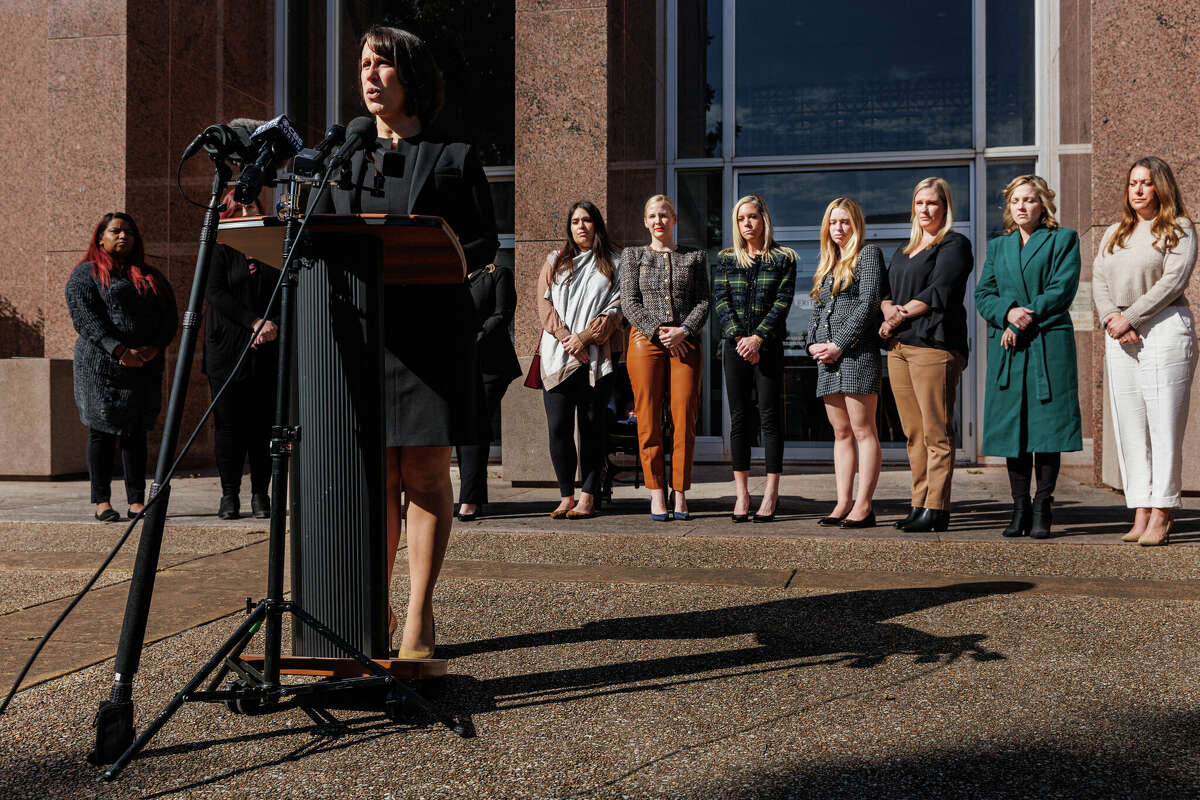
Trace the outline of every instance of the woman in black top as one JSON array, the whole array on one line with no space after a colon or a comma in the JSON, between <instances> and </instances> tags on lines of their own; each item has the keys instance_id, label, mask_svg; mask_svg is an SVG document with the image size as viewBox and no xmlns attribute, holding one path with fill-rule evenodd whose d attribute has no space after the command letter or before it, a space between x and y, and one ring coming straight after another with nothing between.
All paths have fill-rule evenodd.
<instances>
[{"instance_id":1,"label":"woman in black top","mask_svg":"<svg viewBox=\"0 0 1200 800\"><path fill-rule=\"evenodd\" d=\"M132 216L118 212L106 214L95 229L84 259L76 266L65 287L66 302L74 326L79 335L74 348L74 394L83 424L89 428L87 458L96 520L107 522L121 519L110 503L112 464L119 436L129 514L136 514L145 506L146 432L154 427L161 407L164 360L163 351L174 337L178 320L174 293L162 273L145 264L143 241Z\"/></svg>"},{"instance_id":2,"label":"woman in black top","mask_svg":"<svg viewBox=\"0 0 1200 800\"><path fill-rule=\"evenodd\" d=\"M906 437L912 480L912 504L909 514L895 526L904 531L943 531L948 527L955 444L954 409L958 381L968 357L967 318L964 302L967 281L974 264L969 239L953 230L952 196L947 181L933 176L920 181L913 190L912 233L908 245L896 252L881 284L881 308L884 319L878 333L886 341L890 382Z\"/></svg>"},{"instance_id":3,"label":"woman in black top","mask_svg":"<svg viewBox=\"0 0 1200 800\"><path fill-rule=\"evenodd\" d=\"M490 439L477 354L477 335L481 328L466 282L454 285L387 287L383 296L386 309L384 382L387 431L387 510L389 582L404 520L406 524L410 585L409 605L398 652L401 658L429 658L434 650L433 590L447 547L454 514L449 460L452 445L480 444ZM488 183L473 145L450 141L429 125L443 103L443 81L427 43L405 30L375 26L361 38L360 85L366 107L376 118L378 137L373 147L351 158L352 187L332 191L332 208L339 214L370 212L443 216L460 240L469 273L492 262L499 246Z\"/></svg>"},{"instance_id":4,"label":"woman in black top","mask_svg":"<svg viewBox=\"0 0 1200 800\"><path fill-rule=\"evenodd\" d=\"M244 462L249 461L251 480L251 511L256 518L270 517L269 485L271 476L270 433L274 419L275 391L278 362L278 305L268 311L267 304L279 277L279 270L257 261L224 244L214 249L206 291L206 313L203 365L213 397L228 380L249 336L256 336L250 352L214 406L215 453L222 491L217 517L236 520L240 515L240 488ZM226 210L221 215L222 219L238 216L262 216L257 200L249 206L234 202L232 189L224 199Z\"/></svg>"},{"instance_id":5,"label":"woman in black top","mask_svg":"<svg viewBox=\"0 0 1200 800\"><path fill-rule=\"evenodd\" d=\"M485 413L489 420L494 416L511 381L522 374L510 333L517 302L514 275L511 267L489 264L473 271L466 277L471 297L482 326L477 336L478 357L483 381ZM476 444L459 444L456 449L460 471L459 509L457 516L460 521L474 521L487 501L487 466L491 442L483 441Z\"/></svg>"}]
</instances>

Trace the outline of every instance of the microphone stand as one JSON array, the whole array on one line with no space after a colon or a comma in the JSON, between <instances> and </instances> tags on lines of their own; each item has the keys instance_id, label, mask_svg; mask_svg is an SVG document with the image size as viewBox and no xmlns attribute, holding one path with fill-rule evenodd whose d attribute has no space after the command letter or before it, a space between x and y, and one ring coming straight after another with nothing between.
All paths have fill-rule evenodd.
<instances>
[{"instance_id":1,"label":"microphone stand","mask_svg":"<svg viewBox=\"0 0 1200 800\"><path fill-rule=\"evenodd\" d=\"M145 625L145 610L138 606L140 627L134 630L138 643L137 652L118 659L117 685L124 689L120 734L128 734L123 746L117 747L118 738L104 739L105 750L101 751L102 728L97 713L98 751L114 757L93 763L112 763L102 776L111 782L185 702L223 703L232 712L258 715L299 708L316 723L318 734L344 729L322 701L326 695L353 690L385 688L384 710L392 720L405 719L410 702L464 739L475 735L469 718L446 715L415 690L293 602L283 599L283 588L288 488L288 461L301 431L289 424L292 383L291 351L295 320L296 293L302 261L296 257L296 247L304 227L297 210L298 190L305 181L291 174L286 209L275 419L272 429L272 504L269 543L267 596L252 607L247 599L247 618L134 741L132 702L128 700L132 674L121 669L130 657L135 670ZM282 616L287 613L348 654L368 676L328 679L306 684L281 684ZM260 627L264 627L264 649L261 672L239 656ZM318 192L308 207L315 208L329 187L329 177L336 165L332 163L317 180ZM211 202L204 232L216 240L216 207ZM157 562L162 523L148 557ZM204 287L198 263L192 301L198 307L195 286ZM176 372L176 387L186 389L187 372ZM230 670L240 676L218 690L221 681ZM226 167L224 181L214 180L214 199L229 177ZM130 650L134 641L122 635L122 651ZM137 565L142 563L141 549L148 549L145 531ZM194 331L191 338L180 341L194 347ZM150 590L146 589L144 606L149 606ZM204 691L199 687L215 671ZM201 254L207 259L208 253L202 241ZM127 609L126 625L130 625L130 613ZM168 446L164 431L164 452ZM131 607L135 589L131 586Z\"/></svg>"},{"instance_id":2,"label":"microphone stand","mask_svg":"<svg viewBox=\"0 0 1200 800\"><path fill-rule=\"evenodd\" d=\"M214 165L212 188L203 221L189 303L183 318L177 360L167 407L154 480L149 488L147 508L130 586L122 629L115 661L114 681L109 699L100 703L95 719L96 745L87 758L95 764L109 763L134 740L133 678L139 667L170 497L169 472L175 458L181 420L183 415L213 248L216 242L221 199L233 174L225 159L229 154L216 147L207 152Z\"/></svg>"}]
</instances>

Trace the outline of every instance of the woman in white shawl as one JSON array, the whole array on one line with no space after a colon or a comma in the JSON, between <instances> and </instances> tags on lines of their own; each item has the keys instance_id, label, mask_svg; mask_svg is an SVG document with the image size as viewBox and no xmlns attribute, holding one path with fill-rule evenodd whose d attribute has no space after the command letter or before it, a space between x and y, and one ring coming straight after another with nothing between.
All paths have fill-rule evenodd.
<instances>
[{"instance_id":1,"label":"woman in white shawl","mask_svg":"<svg viewBox=\"0 0 1200 800\"><path fill-rule=\"evenodd\" d=\"M605 416L611 390L613 363L611 344L620 340L612 335L621 323L618 283L616 277L617 254L612 250L602 215L593 203L583 200L572 205L567 220L566 243L562 249L548 255L537 283L538 308L543 328L540 343L541 378L548 425L550 453L562 499L550 517L574 519L595 517L606 457ZM574 495L577 463L582 469L583 482L578 502ZM575 445L576 418L581 439L578 454Z\"/></svg>"}]
</instances>

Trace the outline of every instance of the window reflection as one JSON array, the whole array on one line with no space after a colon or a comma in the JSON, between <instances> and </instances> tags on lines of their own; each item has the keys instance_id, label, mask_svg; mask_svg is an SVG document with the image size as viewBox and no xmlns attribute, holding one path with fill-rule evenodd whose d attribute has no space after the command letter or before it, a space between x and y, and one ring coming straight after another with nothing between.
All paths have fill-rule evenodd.
<instances>
[{"instance_id":1,"label":"window reflection","mask_svg":"<svg viewBox=\"0 0 1200 800\"><path fill-rule=\"evenodd\" d=\"M678 214L677 241L681 244L705 249L707 253L710 281L722 243L725 212L722 206L721 171L713 169L680 173L677 182L677 210ZM722 381L723 377L719 350L720 333L715 314L710 311L709 322L704 331L702 346L709 359L702 375L702 400L697 434L721 436L723 429Z\"/></svg>"},{"instance_id":2,"label":"window reflection","mask_svg":"<svg viewBox=\"0 0 1200 800\"><path fill-rule=\"evenodd\" d=\"M736 14L736 148L739 156L970 148L972 144L972 4L961 0L931 0L901 10L893 0L848 0L838 3L780 3L775 0L738 0Z\"/></svg>"},{"instance_id":3,"label":"window reflection","mask_svg":"<svg viewBox=\"0 0 1200 800\"><path fill-rule=\"evenodd\" d=\"M1008 183L1018 175L1035 173L1036 163L1034 159L1022 159L1009 161L989 162L986 167L986 214L987 238L990 239L1003 234L1002 218L1004 207L1004 191Z\"/></svg>"},{"instance_id":4,"label":"window reflection","mask_svg":"<svg viewBox=\"0 0 1200 800\"><path fill-rule=\"evenodd\" d=\"M987 0L987 26L986 65L987 147L1031 145L1035 142L1034 25L1034 0Z\"/></svg>"},{"instance_id":5,"label":"window reflection","mask_svg":"<svg viewBox=\"0 0 1200 800\"><path fill-rule=\"evenodd\" d=\"M678 11L678 153L681 158L721 157L722 113L722 0L678 0Z\"/></svg>"},{"instance_id":6,"label":"window reflection","mask_svg":"<svg viewBox=\"0 0 1200 800\"><path fill-rule=\"evenodd\" d=\"M812 172L763 173L743 173L739 179L739 195L758 193L768 200L776 226L819 226L825 208L829 201L839 196L849 196L855 199L863 209L868 226L886 224L908 225L910 221L912 190L919 181L932 175L941 176L949 182L954 202L954 217L957 222L972 218L969 167L923 166L914 168L841 170Z\"/></svg>"}]
</instances>

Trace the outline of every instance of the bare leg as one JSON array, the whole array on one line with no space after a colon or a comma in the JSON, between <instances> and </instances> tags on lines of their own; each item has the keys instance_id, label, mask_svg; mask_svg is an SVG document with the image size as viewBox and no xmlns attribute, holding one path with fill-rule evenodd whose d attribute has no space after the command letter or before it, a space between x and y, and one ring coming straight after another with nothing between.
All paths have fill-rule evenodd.
<instances>
[{"instance_id":1,"label":"bare leg","mask_svg":"<svg viewBox=\"0 0 1200 800\"><path fill-rule=\"evenodd\" d=\"M846 406L846 397L843 393L824 396L825 407L834 435L834 464L837 502L830 516L837 518L848 516L853 507L853 488L854 476L857 470L857 451L849 413Z\"/></svg>"},{"instance_id":2,"label":"bare leg","mask_svg":"<svg viewBox=\"0 0 1200 800\"><path fill-rule=\"evenodd\" d=\"M1139 539L1139 544L1148 545L1154 545L1167 544L1170 526L1173 519L1172 509L1166 508L1150 508L1149 513L1149 518L1143 534Z\"/></svg>"},{"instance_id":3,"label":"bare leg","mask_svg":"<svg viewBox=\"0 0 1200 800\"><path fill-rule=\"evenodd\" d=\"M562 496L559 504L555 510L557 512L563 512L574 509L576 504L573 496Z\"/></svg>"},{"instance_id":4,"label":"bare leg","mask_svg":"<svg viewBox=\"0 0 1200 800\"><path fill-rule=\"evenodd\" d=\"M733 515L745 515L749 513L749 508L751 500L748 485L749 471L734 470L733 473L736 497Z\"/></svg>"},{"instance_id":5,"label":"bare leg","mask_svg":"<svg viewBox=\"0 0 1200 800\"><path fill-rule=\"evenodd\" d=\"M1146 530L1150 521L1151 511L1149 508L1139 507L1135 509L1135 516L1133 524L1124 538L1125 541L1136 541Z\"/></svg>"},{"instance_id":6,"label":"bare leg","mask_svg":"<svg viewBox=\"0 0 1200 800\"><path fill-rule=\"evenodd\" d=\"M872 513L872 499L879 478L881 467L881 449L875 422L876 416L877 395L845 395L844 400L857 449L858 471L858 490L856 502L849 515L851 520L863 520Z\"/></svg>"},{"instance_id":7,"label":"bare leg","mask_svg":"<svg viewBox=\"0 0 1200 800\"><path fill-rule=\"evenodd\" d=\"M665 490L661 488L650 490L651 498L651 513L658 514L662 514L667 512L665 494Z\"/></svg>"},{"instance_id":8,"label":"bare leg","mask_svg":"<svg viewBox=\"0 0 1200 800\"><path fill-rule=\"evenodd\" d=\"M779 473L768 473L766 484L757 514L760 516L768 516L774 513L777 507L781 474Z\"/></svg>"},{"instance_id":9,"label":"bare leg","mask_svg":"<svg viewBox=\"0 0 1200 800\"><path fill-rule=\"evenodd\" d=\"M395 449L401 481L408 503L406 519L410 583L409 602L400 647L409 650L430 651L434 644L433 592L443 562L452 524L453 499L449 468L450 447L406 447ZM389 534L389 561L393 564L399 539L393 540ZM389 468L389 490L393 487ZM389 533L392 526L389 512ZM393 461L389 454L389 467Z\"/></svg>"},{"instance_id":10,"label":"bare leg","mask_svg":"<svg viewBox=\"0 0 1200 800\"><path fill-rule=\"evenodd\" d=\"M574 510L581 514L592 513L595 509L595 499L593 494L581 491L579 499L575 506Z\"/></svg>"},{"instance_id":11,"label":"bare leg","mask_svg":"<svg viewBox=\"0 0 1200 800\"><path fill-rule=\"evenodd\" d=\"M685 492L681 491L674 491L674 511L681 513L687 513L687 505Z\"/></svg>"}]
</instances>

